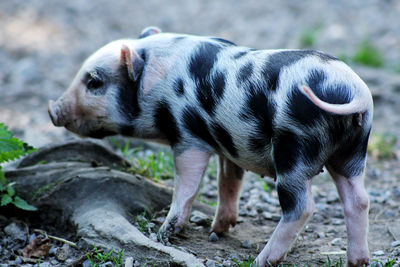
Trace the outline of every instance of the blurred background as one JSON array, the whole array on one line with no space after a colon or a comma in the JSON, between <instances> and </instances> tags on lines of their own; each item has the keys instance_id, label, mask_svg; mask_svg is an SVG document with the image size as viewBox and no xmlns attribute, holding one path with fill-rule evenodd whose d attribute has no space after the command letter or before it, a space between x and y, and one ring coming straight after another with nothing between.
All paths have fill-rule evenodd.
<instances>
[{"instance_id":1,"label":"blurred background","mask_svg":"<svg viewBox=\"0 0 400 267\"><path fill-rule=\"evenodd\" d=\"M349 63L369 85L374 94L377 113L375 130L385 131L385 129L400 126L399 116L400 106L396 99L400 93L399 75L400 71L400 0L353 0L323 1L318 0L288 1L227 0L223 1L202 0L144 1L125 0L115 1L104 0L92 1L71 0L67 1L25 0L0 0L0 122L5 122L15 134L36 147L62 139L69 135L64 129L58 129L52 126L47 114L47 103L49 99L57 99L68 86L84 59L97 49L112 40L127 37L136 38L144 27L151 25L159 26L163 31L216 36L228 39L238 44L259 49L286 48L310 48L324 51ZM398 134L397 128L393 134Z\"/></svg>"}]
</instances>

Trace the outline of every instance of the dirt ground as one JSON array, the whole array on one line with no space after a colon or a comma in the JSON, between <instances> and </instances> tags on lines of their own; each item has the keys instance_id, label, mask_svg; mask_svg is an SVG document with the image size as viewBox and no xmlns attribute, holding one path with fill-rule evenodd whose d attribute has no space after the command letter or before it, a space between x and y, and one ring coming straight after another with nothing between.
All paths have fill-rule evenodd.
<instances>
[{"instance_id":1,"label":"dirt ground","mask_svg":"<svg viewBox=\"0 0 400 267\"><path fill-rule=\"evenodd\" d=\"M77 0L63 1L29 0L25 1L0 1L0 122L6 123L17 136L37 147L48 144L76 138L65 130L53 127L47 115L47 100L58 98L68 86L83 60L92 52L109 41L125 37L136 37L144 27L155 24L165 31L218 36L231 40L238 44L259 48L301 48L300 40L303 33L315 29L316 38L313 48L338 56L342 54L353 55L359 44L367 38L382 52L386 63L383 69L375 69L353 66L371 88L374 97L375 109L373 134L388 134L400 138L400 77L394 71L400 64L400 28L398 24L400 5L398 1L367 0L363 1L323 1L311 0L298 2L288 1L226 1L184 1L178 0L163 2L154 0L142 1L81 1ZM385 160L369 157L366 175L366 185L371 199L369 244L372 258L383 260L394 259L400 264L400 246L393 243L400 240L400 141L394 146L398 157ZM332 259L345 258L346 234L342 208L333 184L326 173L314 178L314 197L316 204L316 211L288 256L286 263L321 265L328 257ZM208 242L209 227L198 228L192 223L184 233L171 240L172 245L181 246L205 261L210 259L221 265L224 261L236 258L245 259L250 255L253 259L265 244L277 223L275 219L265 219L260 211L255 217L245 213L240 216L240 223L216 243ZM252 190L258 187L253 183L259 178L249 177L244 188ZM249 197L243 192L241 204L245 205Z\"/></svg>"}]
</instances>

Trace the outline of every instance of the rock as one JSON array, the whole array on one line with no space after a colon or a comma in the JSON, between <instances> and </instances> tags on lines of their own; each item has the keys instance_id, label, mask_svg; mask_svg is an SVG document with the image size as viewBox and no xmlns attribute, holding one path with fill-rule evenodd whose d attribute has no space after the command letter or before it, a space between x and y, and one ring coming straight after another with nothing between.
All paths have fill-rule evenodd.
<instances>
[{"instance_id":1,"label":"rock","mask_svg":"<svg viewBox=\"0 0 400 267\"><path fill-rule=\"evenodd\" d=\"M86 260L82 263L82 267L92 267L91 263L88 259Z\"/></svg>"},{"instance_id":2,"label":"rock","mask_svg":"<svg viewBox=\"0 0 400 267\"><path fill-rule=\"evenodd\" d=\"M244 248L248 249L251 248L251 242L248 240L246 240L241 243L241 247Z\"/></svg>"},{"instance_id":3,"label":"rock","mask_svg":"<svg viewBox=\"0 0 400 267\"><path fill-rule=\"evenodd\" d=\"M4 228L4 232L9 236L14 239L25 242L27 238L27 232L20 223L14 222L12 222Z\"/></svg>"},{"instance_id":4,"label":"rock","mask_svg":"<svg viewBox=\"0 0 400 267\"><path fill-rule=\"evenodd\" d=\"M372 261L374 262L371 262L369 266L372 267L383 267L382 263L381 263L377 261Z\"/></svg>"},{"instance_id":5,"label":"rock","mask_svg":"<svg viewBox=\"0 0 400 267\"><path fill-rule=\"evenodd\" d=\"M55 246L51 246L49 250L49 255L52 256L56 255L58 249L59 248Z\"/></svg>"},{"instance_id":6,"label":"rock","mask_svg":"<svg viewBox=\"0 0 400 267\"><path fill-rule=\"evenodd\" d=\"M332 225L343 225L344 223L344 221L340 219L332 219Z\"/></svg>"},{"instance_id":7,"label":"rock","mask_svg":"<svg viewBox=\"0 0 400 267\"><path fill-rule=\"evenodd\" d=\"M199 211L195 210L191 213L190 222L194 223L198 225L209 225L210 223L210 218L205 214Z\"/></svg>"},{"instance_id":8,"label":"rock","mask_svg":"<svg viewBox=\"0 0 400 267\"><path fill-rule=\"evenodd\" d=\"M216 263L215 262L211 260L207 260L205 265L208 267L217 267Z\"/></svg>"},{"instance_id":9,"label":"rock","mask_svg":"<svg viewBox=\"0 0 400 267\"><path fill-rule=\"evenodd\" d=\"M62 247L57 250L56 255L56 259L59 261L63 262L67 260L69 256L70 252L70 246L68 244L64 244Z\"/></svg>"},{"instance_id":10,"label":"rock","mask_svg":"<svg viewBox=\"0 0 400 267\"><path fill-rule=\"evenodd\" d=\"M218 235L214 232L212 232L209 236L208 240L211 242L217 242L219 239Z\"/></svg>"},{"instance_id":11,"label":"rock","mask_svg":"<svg viewBox=\"0 0 400 267\"><path fill-rule=\"evenodd\" d=\"M102 264L98 267L114 267L113 263L110 261L107 262Z\"/></svg>"},{"instance_id":12,"label":"rock","mask_svg":"<svg viewBox=\"0 0 400 267\"><path fill-rule=\"evenodd\" d=\"M127 257L125 261L125 267L133 267L133 263L134 261L133 257Z\"/></svg>"},{"instance_id":13,"label":"rock","mask_svg":"<svg viewBox=\"0 0 400 267\"><path fill-rule=\"evenodd\" d=\"M333 239L331 242L330 241L331 245L336 246L341 246L342 242L342 239L340 238L337 238Z\"/></svg>"},{"instance_id":14,"label":"rock","mask_svg":"<svg viewBox=\"0 0 400 267\"><path fill-rule=\"evenodd\" d=\"M232 266L232 262L229 260L225 260L222 262L222 266L225 267L231 267Z\"/></svg>"},{"instance_id":15,"label":"rock","mask_svg":"<svg viewBox=\"0 0 400 267\"><path fill-rule=\"evenodd\" d=\"M280 220L281 216L278 214L274 214L266 211L262 213L262 217L267 220L278 221Z\"/></svg>"},{"instance_id":16,"label":"rock","mask_svg":"<svg viewBox=\"0 0 400 267\"><path fill-rule=\"evenodd\" d=\"M373 252L373 256L384 256L385 254L386 253L382 250L378 250L378 251Z\"/></svg>"},{"instance_id":17,"label":"rock","mask_svg":"<svg viewBox=\"0 0 400 267\"><path fill-rule=\"evenodd\" d=\"M400 245L400 240L398 240L391 243L392 248L393 247L399 247Z\"/></svg>"}]
</instances>

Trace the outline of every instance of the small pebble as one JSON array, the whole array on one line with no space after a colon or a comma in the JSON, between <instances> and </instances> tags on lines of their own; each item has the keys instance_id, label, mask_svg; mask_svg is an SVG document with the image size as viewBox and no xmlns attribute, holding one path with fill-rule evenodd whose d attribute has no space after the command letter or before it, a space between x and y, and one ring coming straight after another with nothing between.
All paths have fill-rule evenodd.
<instances>
[{"instance_id":1,"label":"small pebble","mask_svg":"<svg viewBox=\"0 0 400 267\"><path fill-rule=\"evenodd\" d=\"M374 261L370 262L370 265L368 266L373 267L383 267L383 266L380 262Z\"/></svg>"},{"instance_id":2,"label":"small pebble","mask_svg":"<svg viewBox=\"0 0 400 267\"><path fill-rule=\"evenodd\" d=\"M62 247L57 250L56 255L56 259L59 261L63 262L67 260L69 256L70 252L70 246L68 244L64 244Z\"/></svg>"},{"instance_id":3,"label":"small pebble","mask_svg":"<svg viewBox=\"0 0 400 267\"><path fill-rule=\"evenodd\" d=\"M211 242L217 242L219 239L218 235L214 232L212 232L209 236L208 240Z\"/></svg>"},{"instance_id":4,"label":"small pebble","mask_svg":"<svg viewBox=\"0 0 400 267\"><path fill-rule=\"evenodd\" d=\"M330 243L332 244L330 245L336 246L340 246L342 243L342 239L340 238L337 238L333 239Z\"/></svg>"},{"instance_id":5,"label":"small pebble","mask_svg":"<svg viewBox=\"0 0 400 267\"><path fill-rule=\"evenodd\" d=\"M125 261L125 267L133 267L133 263L134 261L133 257L127 257Z\"/></svg>"},{"instance_id":6,"label":"small pebble","mask_svg":"<svg viewBox=\"0 0 400 267\"><path fill-rule=\"evenodd\" d=\"M386 253L382 250L378 250L378 251L373 252L373 256L384 256L385 254Z\"/></svg>"},{"instance_id":7,"label":"small pebble","mask_svg":"<svg viewBox=\"0 0 400 267\"><path fill-rule=\"evenodd\" d=\"M205 265L208 267L217 267L216 263L215 262L211 260L207 260Z\"/></svg>"},{"instance_id":8,"label":"small pebble","mask_svg":"<svg viewBox=\"0 0 400 267\"><path fill-rule=\"evenodd\" d=\"M50 250L49 248L49 255L52 256L53 256L57 253L58 247L54 246L51 246Z\"/></svg>"},{"instance_id":9,"label":"small pebble","mask_svg":"<svg viewBox=\"0 0 400 267\"><path fill-rule=\"evenodd\" d=\"M231 267L232 266L232 262L229 260L225 260L222 262L222 266L225 267Z\"/></svg>"},{"instance_id":10,"label":"small pebble","mask_svg":"<svg viewBox=\"0 0 400 267\"><path fill-rule=\"evenodd\" d=\"M88 259L86 260L82 263L82 267L91 267L92 266L90 261Z\"/></svg>"},{"instance_id":11,"label":"small pebble","mask_svg":"<svg viewBox=\"0 0 400 267\"><path fill-rule=\"evenodd\" d=\"M248 240L246 240L242 242L241 245L242 248L247 248L245 249L251 248L251 242Z\"/></svg>"},{"instance_id":12,"label":"small pebble","mask_svg":"<svg viewBox=\"0 0 400 267\"><path fill-rule=\"evenodd\" d=\"M391 243L392 248L393 247L399 247L400 245L400 240L398 240Z\"/></svg>"},{"instance_id":13,"label":"small pebble","mask_svg":"<svg viewBox=\"0 0 400 267\"><path fill-rule=\"evenodd\" d=\"M344 221L340 219L332 219L332 225L343 225L344 223Z\"/></svg>"},{"instance_id":14,"label":"small pebble","mask_svg":"<svg viewBox=\"0 0 400 267\"><path fill-rule=\"evenodd\" d=\"M205 214L199 211L195 210L191 213L190 222L200 225L207 225L211 222L210 221L209 217Z\"/></svg>"},{"instance_id":15,"label":"small pebble","mask_svg":"<svg viewBox=\"0 0 400 267\"><path fill-rule=\"evenodd\" d=\"M113 267L114 266L112 262L110 261L107 262L102 264L101 263L100 267Z\"/></svg>"}]
</instances>

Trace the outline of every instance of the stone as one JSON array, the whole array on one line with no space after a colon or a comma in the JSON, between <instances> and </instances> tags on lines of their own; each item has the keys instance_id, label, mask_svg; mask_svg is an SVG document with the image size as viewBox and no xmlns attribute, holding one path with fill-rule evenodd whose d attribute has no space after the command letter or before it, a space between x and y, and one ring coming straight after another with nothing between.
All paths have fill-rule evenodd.
<instances>
[{"instance_id":1,"label":"stone","mask_svg":"<svg viewBox=\"0 0 400 267\"><path fill-rule=\"evenodd\" d=\"M400 240L397 240L391 243L392 248L393 247L399 247L400 245Z\"/></svg>"},{"instance_id":2,"label":"stone","mask_svg":"<svg viewBox=\"0 0 400 267\"><path fill-rule=\"evenodd\" d=\"M231 267L232 266L232 262L229 260L225 260L222 262L222 266L225 267Z\"/></svg>"},{"instance_id":3,"label":"stone","mask_svg":"<svg viewBox=\"0 0 400 267\"><path fill-rule=\"evenodd\" d=\"M102 264L98 267L113 267L114 266L112 262L110 261L107 262Z\"/></svg>"},{"instance_id":4,"label":"stone","mask_svg":"<svg viewBox=\"0 0 400 267\"><path fill-rule=\"evenodd\" d=\"M64 244L62 247L57 250L56 255L56 259L59 261L63 262L67 260L69 256L70 252L70 246L68 244Z\"/></svg>"},{"instance_id":5,"label":"stone","mask_svg":"<svg viewBox=\"0 0 400 267\"><path fill-rule=\"evenodd\" d=\"M212 232L209 236L208 240L211 242L217 242L219 239L218 235L214 232Z\"/></svg>"},{"instance_id":6,"label":"stone","mask_svg":"<svg viewBox=\"0 0 400 267\"><path fill-rule=\"evenodd\" d=\"M208 267L217 267L216 263L215 262L211 260L207 260L205 265Z\"/></svg>"},{"instance_id":7,"label":"stone","mask_svg":"<svg viewBox=\"0 0 400 267\"><path fill-rule=\"evenodd\" d=\"M194 223L198 225L209 225L210 223L210 218L205 214L199 211L195 210L191 213L190 222Z\"/></svg>"},{"instance_id":8,"label":"stone","mask_svg":"<svg viewBox=\"0 0 400 267\"><path fill-rule=\"evenodd\" d=\"M248 249L251 248L251 242L248 240L246 240L241 243L241 247L244 248Z\"/></svg>"},{"instance_id":9,"label":"stone","mask_svg":"<svg viewBox=\"0 0 400 267\"><path fill-rule=\"evenodd\" d=\"M82 267L91 267L92 266L90 261L88 259L86 260L82 263Z\"/></svg>"},{"instance_id":10,"label":"stone","mask_svg":"<svg viewBox=\"0 0 400 267\"><path fill-rule=\"evenodd\" d=\"M336 246L341 246L342 242L342 239L340 238L337 238L333 239L331 242L330 241L331 245Z\"/></svg>"},{"instance_id":11,"label":"stone","mask_svg":"<svg viewBox=\"0 0 400 267\"><path fill-rule=\"evenodd\" d=\"M9 236L14 239L16 239L22 241L26 241L27 235L26 231L22 228L23 227L15 222L12 222L4 228L4 232Z\"/></svg>"},{"instance_id":12,"label":"stone","mask_svg":"<svg viewBox=\"0 0 400 267\"><path fill-rule=\"evenodd\" d=\"M52 256L56 255L58 249L59 248L55 246L51 246L49 250L49 255Z\"/></svg>"},{"instance_id":13,"label":"stone","mask_svg":"<svg viewBox=\"0 0 400 267\"><path fill-rule=\"evenodd\" d=\"M385 254L386 253L382 250L378 250L378 251L373 252L373 256L384 256Z\"/></svg>"},{"instance_id":14,"label":"stone","mask_svg":"<svg viewBox=\"0 0 400 267\"><path fill-rule=\"evenodd\" d=\"M332 225L343 225L344 223L344 221L340 219L332 219Z\"/></svg>"}]
</instances>

